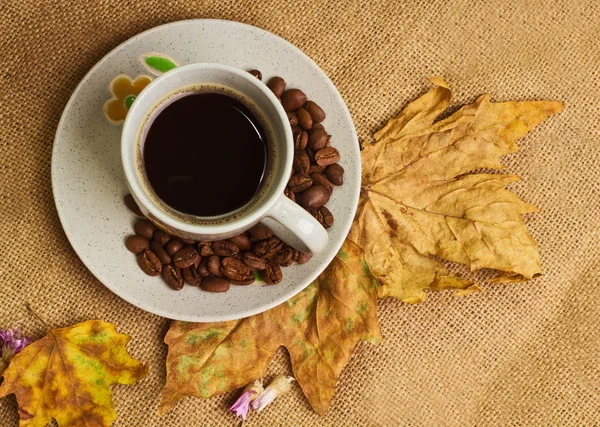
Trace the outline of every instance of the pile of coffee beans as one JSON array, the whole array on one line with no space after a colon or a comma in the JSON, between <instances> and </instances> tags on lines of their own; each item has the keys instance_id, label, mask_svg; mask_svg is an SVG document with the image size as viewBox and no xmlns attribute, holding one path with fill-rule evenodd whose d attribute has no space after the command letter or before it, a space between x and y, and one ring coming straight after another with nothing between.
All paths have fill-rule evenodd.
<instances>
[{"instance_id":1,"label":"pile of coffee beans","mask_svg":"<svg viewBox=\"0 0 600 427\"><path fill-rule=\"evenodd\" d=\"M292 173L285 191L286 196L300 205L313 215L325 228L332 227L335 218L326 206L333 192L334 186L339 186L343 184L344 168L337 163L340 159L339 151L331 146L331 139L321 122L325 119L326 115L322 108L314 102L307 99L306 94L298 88L286 89L286 83L282 77L274 77L266 84L281 102L287 115L293 133L295 153ZM260 80L263 76L257 69L249 72Z\"/></svg>"},{"instance_id":2,"label":"pile of coffee beans","mask_svg":"<svg viewBox=\"0 0 600 427\"><path fill-rule=\"evenodd\" d=\"M295 249L283 242L273 234L272 230L259 223L246 232L225 240L211 242L186 240L159 229L147 219L139 219L134 226L135 235L129 236L125 242L127 249L136 255L139 267L150 276L160 276L173 290L182 290L184 283L211 292L226 292L232 285L251 285L258 277L270 286L282 281L282 268L295 263L303 264L312 257ZM335 187L343 184L344 168L337 163L341 155L331 144L331 138L321 123L326 117L325 112L299 89L286 89L286 82L280 77L274 77L266 84L281 102L287 114L294 138L295 153L292 172L285 191L286 196L297 203L310 213L327 229L333 225L334 217L326 206ZM135 215L144 217L131 195L127 195L124 202ZM262 72L251 69L251 74L262 81Z\"/></svg>"},{"instance_id":3,"label":"pile of coffee beans","mask_svg":"<svg viewBox=\"0 0 600 427\"><path fill-rule=\"evenodd\" d=\"M300 252L278 239L268 227L258 224L249 230L229 239L211 242L186 240L172 235L158 228L150 220L140 219L134 225L135 234L128 237L125 242L126 248L137 256L138 266L149 276L161 276L168 285L175 290L181 290L185 283L192 286L198 286L208 292L225 292L230 288L230 284L241 285L249 285L255 282L257 276L268 284L278 284L282 279L281 267L288 266L295 262L302 264L310 260L310 255ZM136 206L131 210L137 215L142 214L129 194L126 198L128 206Z\"/></svg>"}]
</instances>

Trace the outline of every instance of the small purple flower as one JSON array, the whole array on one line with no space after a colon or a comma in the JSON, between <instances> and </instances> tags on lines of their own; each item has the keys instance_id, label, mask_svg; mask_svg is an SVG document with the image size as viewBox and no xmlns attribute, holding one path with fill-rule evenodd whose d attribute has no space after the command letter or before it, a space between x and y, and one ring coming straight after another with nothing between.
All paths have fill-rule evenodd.
<instances>
[{"instance_id":1,"label":"small purple flower","mask_svg":"<svg viewBox=\"0 0 600 427\"><path fill-rule=\"evenodd\" d=\"M254 383L248 384L240 396L232 406L230 410L234 412L237 418L241 416L243 420L246 420L247 414L249 410L250 403L260 395L263 390L262 382L259 380L255 380Z\"/></svg>"},{"instance_id":2,"label":"small purple flower","mask_svg":"<svg viewBox=\"0 0 600 427\"><path fill-rule=\"evenodd\" d=\"M9 363L13 356L22 350L34 340L31 338L22 336L20 328L12 329L0 330L0 375L2 375L8 366Z\"/></svg>"},{"instance_id":3,"label":"small purple flower","mask_svg":"<svg viewBox=\"0 0 600 427\"><path fill-rule=\"evenodd\" d=\"M13 329L0 330L0 344L2 347L2 357L8 361L13 356L18 353L24 348L32 342L33 342L33 338L22 336L20 328Z\"/></svg>"},{"instance_id":4,"label":"small purple flower","mask_svg":"<svg viewBox=\"0 0 600 427\"><path fill-rule=\"evenodd\" d=\"M292 377L288 377L280 375L273 379L273 380L252 404L253 409L254 409L258 412L262 411L266 407L278 396L287 392L291 389L291 382L296 380Z\"/></svg>"}]
</instances>

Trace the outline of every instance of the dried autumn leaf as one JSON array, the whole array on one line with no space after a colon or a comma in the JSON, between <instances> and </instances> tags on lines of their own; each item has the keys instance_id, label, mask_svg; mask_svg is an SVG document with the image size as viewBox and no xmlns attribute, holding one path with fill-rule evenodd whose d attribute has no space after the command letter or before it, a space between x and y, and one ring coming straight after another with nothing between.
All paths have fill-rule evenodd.
<instances>
[{"instance_id":1,"label":"dried autumn leaf","mask_svg":"<svg viewBox=\"0 0 600 427\"><path fill-rule=\"evenodd\" d=\"M133 384L147 374L148 369L128 354L125 347L131 337L117 333L114 325L97 320L89 320L67 328L49 330L45 337L29 345L12 359L8 368L4 373L4 381L0 389L0 398L12 393L16 395L20 417L20 426L45 426L54 418L60 427L77 426L109 426L116 418L110 387L111 384Z\"/></svg>"},{"instance_id":2,"label":"dried autumn leaf","mask_svg":"<svg viewBox=\"0 0 600 427\"><path fill-rule=\"evenodd\" d=\"M441 262L431 256L469 265L472 270L491 268L503 272L497 281L514 281L534 278L541 273L540 260L536 244L528 232L522 218L522 214L538 211L535 207L523 201L504 187L520 178L513 175L489 174L466 174L480 168L502 169L501 156L518 151L517 140L549 116L563 110L563 103L545 101L492 103L486 94L445 119L433 122L450 104L451 91L441 78L431 79L438 87L410 104L375 135L376 143L365 147L362 154L363 165L361 198L355 222L349 236L365 251L365 259L371 271L380 282L379 297L391 296L410 303L423 301L426 297L425 289L468 288L472 283L450 274Z\"/></svg>"},{"instance_id":3,"label":"dried autumn leaf","mask_svg":"<svg viewBox=\"0 0 600 427\"><path fill-rule=\"evenodd\" d=\"M164 341L169 345L167 360L167 380L163 391L159 413L164 414L186 396L208 397L241 387L265 374L271 357L280 346L285 346L289 352L295 377L316 413L323 414L327 411L340 374L357 343L362 340L378 343L381 339L376 310L375 281L365 264L360 250L354 243L347 241L332 262L319 278L300 293L286 302L266 312L242 320L213 323L172 322Z\"/></svg>"}]
</instances>

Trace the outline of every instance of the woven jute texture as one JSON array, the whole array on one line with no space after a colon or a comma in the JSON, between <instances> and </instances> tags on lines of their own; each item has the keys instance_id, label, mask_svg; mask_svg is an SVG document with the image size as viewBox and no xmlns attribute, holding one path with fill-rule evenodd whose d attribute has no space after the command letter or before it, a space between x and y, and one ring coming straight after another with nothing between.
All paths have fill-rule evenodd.
<instances>
[{"instance_id":1,"label":"woven jute texture","mask_svg":"<svg viewBox=\"0 0 600 427\"><path fill-rule=\"evenodd\" d=\"M150 365L150 375L135 386L113 386L119 426L205 426L236 425L226 408L236 396L232 393L206 400L189 397L161 419L156 414L165 372L166 347L162 342L169 321L132 307L98 282L79 260L64 235L54 205L50 180L50 163L54 134L63 108L79 80L109 50L139 32L167 22L192 18L220 18L245 22L280 35L308 53L332 79L347 102L361 140L369 141L375 131L411 100L430 89L425 77L442 75L454 90L454 106L467 103L483 92L491 92L496 100L548 99L564 101L567 107L521 140L521 152L505 157L508 172L524 177L510 189L542 210L525 218L540 247L545 275L535 281L521 284L485 286L485 292L466 298L455 298L449 293L431 294L425 304L410 306L391 300L381 301L378 310L385 342L378 346L359 344L342 375L328 415L321 417L312 412L298 386L246 425L339 426L600 425L600 7L596 1L409 1L236 1L148 0L144 1L4 0L0 1L0 327L19 321L28 332L39 337L45 332L23 305L28 300L53 328L96 317L117 324L120 331L131 335L130 352ZM16 426L19 420L13 395L0 401L0 425ZM268 376L292 371L285 350L280 350L272 361Z\"/></svg>"}]
</instances>

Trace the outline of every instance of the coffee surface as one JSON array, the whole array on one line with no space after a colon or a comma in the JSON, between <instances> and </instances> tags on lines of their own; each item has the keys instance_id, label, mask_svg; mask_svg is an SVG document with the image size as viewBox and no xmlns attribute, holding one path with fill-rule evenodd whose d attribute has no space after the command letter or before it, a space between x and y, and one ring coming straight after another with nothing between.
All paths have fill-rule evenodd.
<instances>
[{"instance_id":1,"label":"coffee surface","mask_svg":"<svg viewBox=\"0 0 600 427\"><path fill-rule=\"evenodd\" d=\"M192 93L175 100L158 113L148 130L143 151L144 166L150 184L159 198L173 208L183 213L201 216L216 216L234 211L248 203L255 195L261 184L267 163L267 143L265 133L260 123L250 109L237 99L224 93L214 92Z\"/></svg>"}]
</instances>

